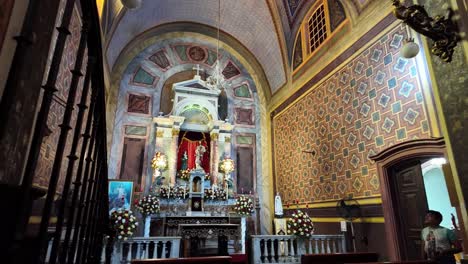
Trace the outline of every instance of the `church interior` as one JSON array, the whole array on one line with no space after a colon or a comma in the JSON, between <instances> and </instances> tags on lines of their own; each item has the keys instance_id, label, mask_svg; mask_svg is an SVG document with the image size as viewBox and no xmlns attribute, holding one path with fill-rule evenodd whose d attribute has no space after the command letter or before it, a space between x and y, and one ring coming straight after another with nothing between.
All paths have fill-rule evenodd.
<instances>
[{"instance_id":1,"label":"church interior","mask_svg":"<svg viewBox=\"0 0 468 264\"><path fill-rule=\"evenodd\" d=\"M0 157L1 263L386 263L468 263L468 106L468 6L465 0L55 0L4 0L0 2ZM428 216L437 215L434 226ZM440 229L450 235L438 236Z\"/></svg>"}]
</instances>

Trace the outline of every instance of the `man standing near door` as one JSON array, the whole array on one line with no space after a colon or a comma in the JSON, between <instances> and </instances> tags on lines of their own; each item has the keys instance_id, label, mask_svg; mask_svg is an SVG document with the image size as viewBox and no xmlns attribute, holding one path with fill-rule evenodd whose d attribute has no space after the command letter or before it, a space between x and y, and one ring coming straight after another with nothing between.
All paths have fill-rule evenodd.
<instances>
[{"instance_id":1,"label":"man standing near door","mask_svg":"<svg viewBox=\"0 0 468 264\"><path fill-rule=\"evenodd\" d=\"M461 252L461 247L456 237L455 233L451 230L447 228L440 226L440 224L442 221L443 217L441 213L437 211L429 210L426 214L424 222L426 226L421 232L421 238L424 243L422 243L423 247L424 258L427 259L434 260L438 263L443 264L456 264L454 254Z\"/></svg>"}]
</instances>

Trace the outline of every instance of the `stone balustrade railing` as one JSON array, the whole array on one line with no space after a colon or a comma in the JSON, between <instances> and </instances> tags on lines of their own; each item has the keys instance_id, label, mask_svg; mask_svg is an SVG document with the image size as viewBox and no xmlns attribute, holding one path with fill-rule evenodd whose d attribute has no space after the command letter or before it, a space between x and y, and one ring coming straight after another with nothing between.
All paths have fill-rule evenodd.
<instances>
[{"instance_id":1,"label":"stone balustrade railing","mask_svg":"<svg viewBox=\"0 0 468 264\"><path fill-rule=\"evenodd\" d=\"M118 264L129 263L133 260L142 259L151 259L174 258L178 258L179 256L181 237L136 237L123 241L115 242L112 257L112 264Z\"/></svg>"},{"instance_id":2,"label":"stone balustrade railing","mask_svg":"<svg viewBox=\"0 0 468 264\"><path fill-rule=\"evenodd\" d=\"M263 263L300 263L300 259L301 255L306 254L346 253L346 245L344 235L314 235L309 238L299 238L295 236L287 235L254 235L252 238L252 244L253 248L252 253L252 263L256 264Z\"/></svg>"}]
</instances>

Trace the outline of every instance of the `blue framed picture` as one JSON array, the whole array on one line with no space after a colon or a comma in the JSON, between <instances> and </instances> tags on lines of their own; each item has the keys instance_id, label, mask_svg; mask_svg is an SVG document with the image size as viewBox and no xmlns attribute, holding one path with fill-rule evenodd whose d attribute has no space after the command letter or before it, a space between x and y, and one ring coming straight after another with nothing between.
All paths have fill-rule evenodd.
<instances>
[{"instance_id":1,"label":"blue framed picture","mask_svg":"<svg viewBox=\"0 0 468 264\"><path fill-rule=\"evenodd\" d=\"M109 208L110 212L121 208L124 209L130 210L132 200L133 190L133 181L109 180Z\"/></svg>"}]
</instances>

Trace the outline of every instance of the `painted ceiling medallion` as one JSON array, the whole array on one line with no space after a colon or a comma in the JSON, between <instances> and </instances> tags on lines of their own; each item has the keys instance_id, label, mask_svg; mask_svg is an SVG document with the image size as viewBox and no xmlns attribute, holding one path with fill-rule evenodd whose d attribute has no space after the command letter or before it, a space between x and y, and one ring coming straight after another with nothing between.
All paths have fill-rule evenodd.
<instances>
[{"instance_id":1,"label":"painted ceiling medallion","mask_svg":"<svg viewBox=\"0 0 468 264\"><path fill-rule=\"evenodd\" d=\"M188 54L191 59L198 62L201 62L205 60L207 55L204 49L198 46L192 46L194 47L190 47L188 51Z\"/></svg>"}]
</instances>

